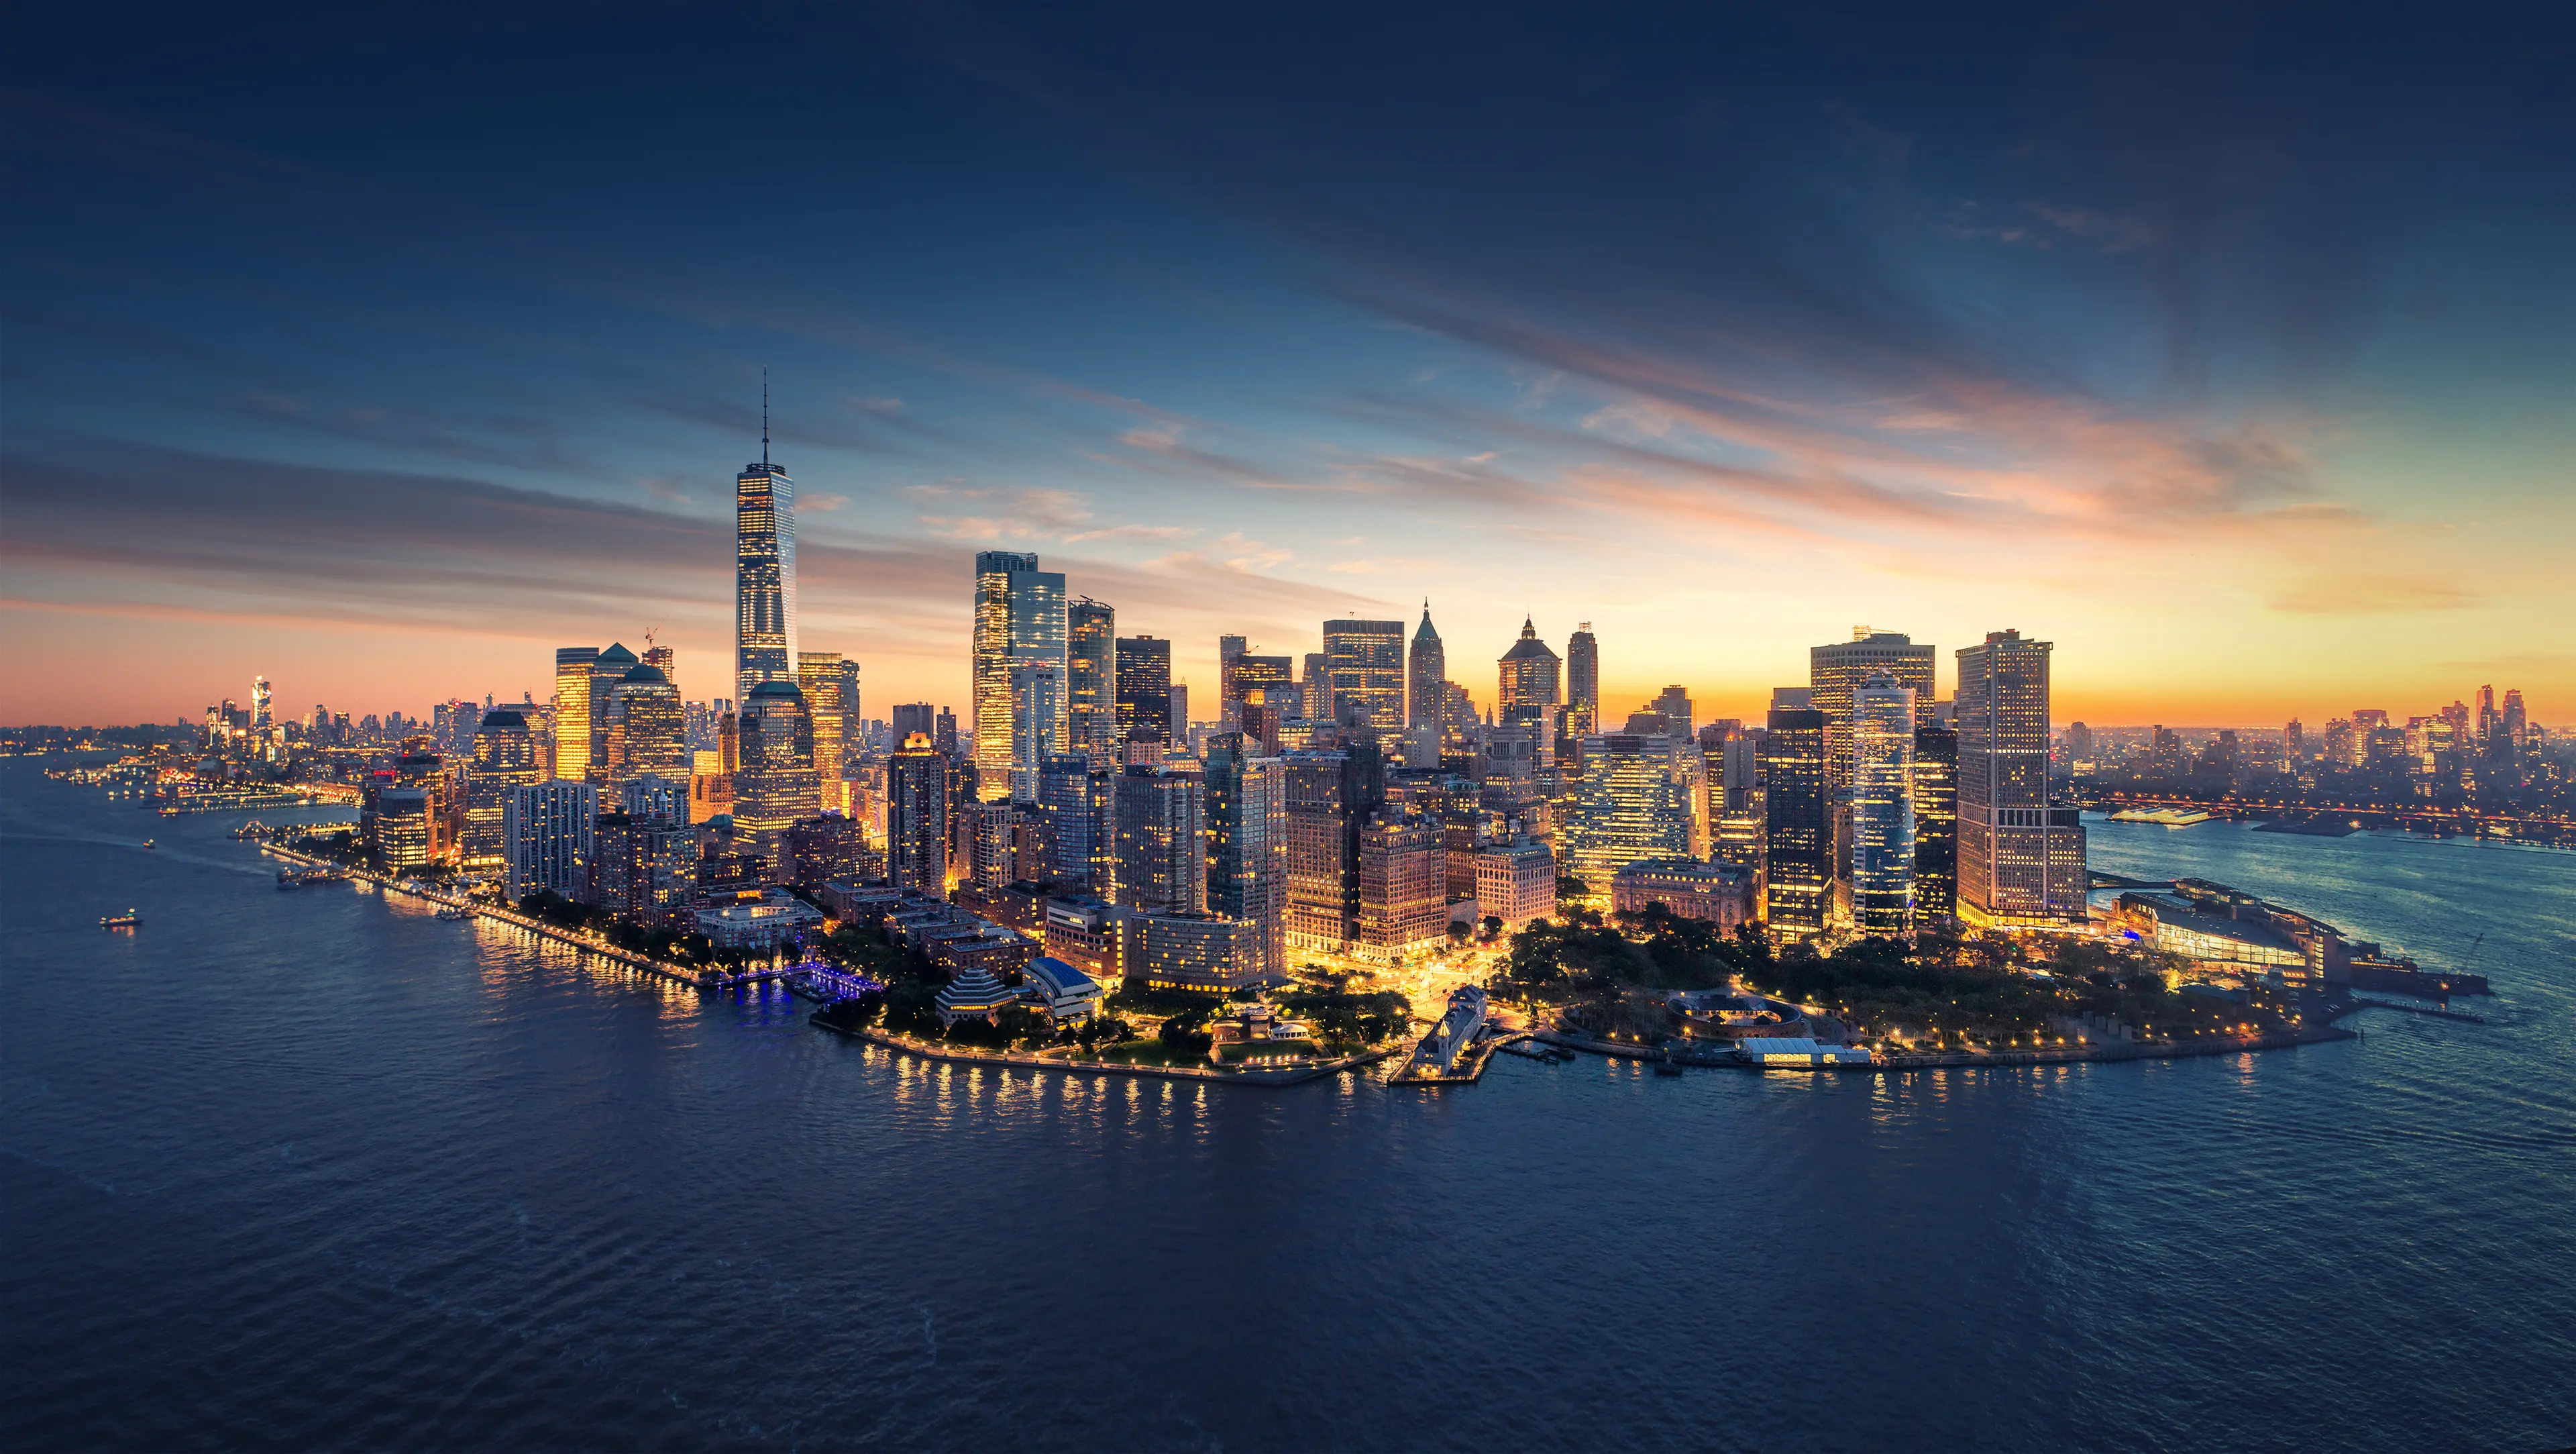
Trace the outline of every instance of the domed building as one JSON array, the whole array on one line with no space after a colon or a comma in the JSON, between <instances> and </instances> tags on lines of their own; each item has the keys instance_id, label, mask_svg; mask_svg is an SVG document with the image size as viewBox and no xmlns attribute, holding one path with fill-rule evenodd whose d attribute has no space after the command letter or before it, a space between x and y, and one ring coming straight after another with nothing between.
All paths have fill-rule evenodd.
<instances>
[{"instance_id":1,"label":"domed building","mask_svg":"<svg viewBox=\"0 0 2576 1454\"><path fill-rule=\"evenodd\" d=\"M1533 622L1526 617L1520 637L1499 660L1498 719L1504 722L1523 720L1546 722L1549 710L1561 702L1560 657L1536 634Z\"/></svg>"},{"instance_id":2,"label":"domed building","mask_svg":"<svg viewBox=\"0 0 2576 1454\"><path fill-rule=\"evenodd\" d=\"M606 709L607 730L605 747L608 767L606 787L613 793L638 777L653 775L684 788L691 774L692 760L686 736L685 710L678 689L663 671L653 665L638 663L624 673L609 692Z\"/></svg>"}]
</instances>

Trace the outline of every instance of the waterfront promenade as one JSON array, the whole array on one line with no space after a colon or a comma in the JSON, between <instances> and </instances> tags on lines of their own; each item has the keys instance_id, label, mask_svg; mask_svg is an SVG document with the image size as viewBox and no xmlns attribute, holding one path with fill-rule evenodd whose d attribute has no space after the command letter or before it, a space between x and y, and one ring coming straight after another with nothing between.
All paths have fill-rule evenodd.
<instances>
[{"instance_id":1,"label":"waterfront promenade","mask_svg":"<svg viewBox=\"0 0 2576 1454\"><path fill-rule=\"evenodd\" d=\"M702 990L721 989L785 978L793 971L783 967L728 973L694 969L616 946L581 931L569 930L487 902L436 892L417 882L400 880L302 853L273 843L261 845L263 853L300 866L336 869L389 893L398 893L464 912L475 918L493 920L671 982Z\"/></svg>"},{"instance_id":2,"label":"waterfront promenade","mask_svg":"<svg viewBox=\"0 0 2576 1454\"><path fill-rule=\"evenodd\" d=\"M814 1022L834 1032L920 1058L951 1063L1059 1071L1067 1073L1198 1081L1261 1087L1286 1087L1358 1069L1396 1054L1393 1048L1377 1049L1285 1069L1222 1069L1212 1066L1164 1066L1076 1060L1065 1055L1018 1051L987 1051L959 1049L877 1029L847 1029L818 1020Z\"/></svg>"},{"instance_id":3,"label":"waterfront promenade","mask_svg":"<svg viewBox=\"0 0 2576 1454\"><path fill-rule=\"evenodd\" d=\"M2262 1035L2197 1037L2190 1041L2159 1041L1995 1051L1940 1051L1873 1055L1869 1062L1836 1062L1806 1067L1767 1066L1723 1060L1693 1060L1682 1062L1695 1067L1752 1070L1792 1069L1850 1073L1892 1073L1961 1068L2008 1068L2086 1062L2167 1059L2273 1050L2357 1038L2356 1033L2331 1024L2314 1024ZM1654 1060L1665 1056L1661 1046L1603 1040L1559 1030L1533 1031L1536 1040L1606 1057Z\"/></svg>"}]
</instances>

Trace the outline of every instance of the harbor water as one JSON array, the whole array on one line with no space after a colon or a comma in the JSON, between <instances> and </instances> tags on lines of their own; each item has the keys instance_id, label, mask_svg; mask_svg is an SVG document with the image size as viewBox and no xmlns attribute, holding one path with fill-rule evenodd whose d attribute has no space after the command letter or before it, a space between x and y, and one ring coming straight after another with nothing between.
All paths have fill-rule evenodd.
<instances>
[{"instance_id":1,"label":"harbor water","mask_svg":"<svg viewBox=\"0 0 2576 1454\"><path fill-rule=\"evenodd\" d=\"M2092 825L2096 866L2144 878L2198 875L2238 885L2496 987L2480 1025L2364 1010L2365 1039L2257 1055L1905 1076L1648 1072L1633 1061L1499 1059L1476 1087L1423 1093L1356 1076L1278 1091L931 1065L818 1031L774 988L700 997L489 922L440 922L424 904L348 883L287 892L227 815L161 819L0 760L0 1445L12 1450L423 1449L1700 1450L2544 1450L2576 1437L2576 855L2470 843L2256 834L2240 825Z\"/></svg>"}]
</instances>

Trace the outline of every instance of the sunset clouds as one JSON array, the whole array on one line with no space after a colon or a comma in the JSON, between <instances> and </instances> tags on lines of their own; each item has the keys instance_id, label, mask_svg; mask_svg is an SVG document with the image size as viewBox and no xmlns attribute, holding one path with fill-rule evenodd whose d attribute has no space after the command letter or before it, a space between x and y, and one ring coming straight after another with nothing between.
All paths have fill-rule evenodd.
<instances>
[{"instance_id":1,"label":"sunset clouds","mask_svg":"<svg viewBox=\"0 0 2576 1454\"><path fill-rule=\"evenodd\" d=\"M0 448L6 718L176 717L265 670L294 698L420 711L431 694L542 687L554 645L658 633L707 670L730 652L730 478L757 451L765 365L775 454L799 481L806 634L864 662L870 702L962 701L969 562L978 548L1034 549L1134 630L1174 638L1176 674L1211 679L1218 631L1302 652L1325 615L1406 613L1428 595L1459 679L1479 698L1524 614L1553 640L1592 620L1614 696L1683 685L1738 714L1861 621L1952 647L2005 625L2058 641L2059 702L2093 718L2253 722L2458 696L2505 661L2545 719L2576 706L2576 663L2538 623L2576 616L2576 357L2576 126L2540 54L2229 17L1985 27L1894 10L1703 18L1338 12L1106 25L1041 8L697 26L657 11L626 17L611 51L580 25L524 16L501 44L471 21L377 45L354 30L183 22L104 51L78 14L46 18L8 58L7 431ZM757 71L761 107L686 106Z\"/></svg>"}]
</instances>

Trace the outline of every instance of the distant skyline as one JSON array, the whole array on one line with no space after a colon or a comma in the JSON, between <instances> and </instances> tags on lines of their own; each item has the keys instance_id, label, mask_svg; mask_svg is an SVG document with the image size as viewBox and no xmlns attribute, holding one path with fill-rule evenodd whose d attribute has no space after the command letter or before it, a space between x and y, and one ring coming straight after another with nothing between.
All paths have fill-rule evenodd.
<instances>
[{"instance_id":1,"label":"distant skyline","mask_svg":"<svg viewBox=\"0 0 2576 1454\"><path fill-rule=\"evenodd\" d=\"M1175 650L1173 669L1212 701L1219 633L1302 655L1330 616L1413 618L1428 595L1454 679L1490 708L1496 659L1529 615L1552 646L1593 622L1609 715L1682 683L1710 716L1749 716L1857 623L1934 643L1945 697L1959 648L2006 627L2053 643L2060 720L2260 727L2380 706L2401 717L2515 686L2541 722L2576 720L2576 409L2576 104L2562 83L2566 46L2249 14L1966 24L1906 9L1660 20L1559 11L1439 19L1310 10L1292 28L1202 12L1114 23L1045 8L829 14L551 16L533 8L493 20L283 22L208 12L102 34L99 12L12 15L0 66L7 163L0 495L0 723L173 721L269 676L281 711L420 712L445 695L548 696L557 645L663 642L691 699L732 694L733 479L760 451L760 371L773 381L775 458L797 480L800 644L859 660L868 716L917 699L965 710L974 552L1023 549Z\"/></svg>"}]
</instances>

